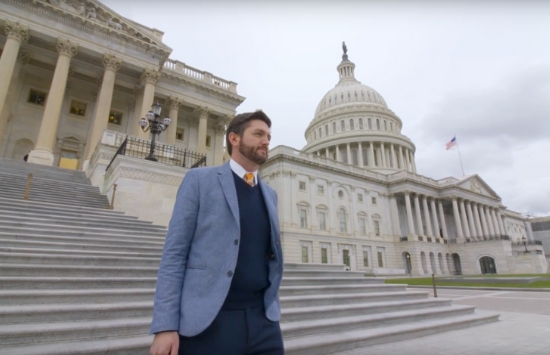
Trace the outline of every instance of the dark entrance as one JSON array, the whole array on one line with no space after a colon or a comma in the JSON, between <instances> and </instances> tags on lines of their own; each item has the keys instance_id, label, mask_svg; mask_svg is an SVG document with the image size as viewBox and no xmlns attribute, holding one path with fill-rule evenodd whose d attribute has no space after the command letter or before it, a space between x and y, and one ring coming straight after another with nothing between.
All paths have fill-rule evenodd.
<instances>
[{"instance_id":1,"label":"dark entrance","mask_svg":"<svg viewBox=\"0 0 550 355\"><path fill-rule=\"evenodd\" d=\"M350 267L351 264L350 259L349 250L343 250L343 262L346 266Z\"/></svg>"},{"instance_id":2,"label":"dark entrance","mask_svg":"<svg viewBox=\"0 0 550 355\"><path fill-rule=\"evenodd\" d=\"M492 257L486 256L481 258L480 257L479 263L480 261L480 266L482 274L495 274L497 273L496 269L496 265L494 260Z\"/></svg>"},{"instance_id":3,"label":"dark entrance","mask_svg":"<svg viewBox=\"0 0 550 355\"><path fill-rule=\"evenodd\" d=\"M405 252L402 254L403 256L406 268L407 273L410 274L411 274L412 271L411 258L410 254L407 252Z\"/></svg>"},{"instance_id":4,"label":"dark entrance","mask_svg":"<svg viewBox=\"0 0 550 355\"><path fill-rule=\"evenodd\" d=\"M454 274L457 275L461 275L462 273L461 268L461 264L459 255L455 253L453 253L452 256L454 267Z\"/></svg>"}]
</instances>

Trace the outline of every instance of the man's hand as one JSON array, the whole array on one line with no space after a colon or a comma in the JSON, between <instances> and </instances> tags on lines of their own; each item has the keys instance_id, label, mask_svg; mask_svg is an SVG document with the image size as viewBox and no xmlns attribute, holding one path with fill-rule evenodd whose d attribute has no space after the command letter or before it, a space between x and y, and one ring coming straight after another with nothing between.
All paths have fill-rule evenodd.
<instances>
[{"instance_id":1,"label":"man's hand","mask_svg":"<svg viewBox=\"0 0 550 355\"><path fill-rule=\"evenodd\" d=\"M163 332L155 334L153 342L150 351L151 355L178 355L179 345L179 337L178 332L174 331L168 332Z\"/></svg>"}]
</instances>

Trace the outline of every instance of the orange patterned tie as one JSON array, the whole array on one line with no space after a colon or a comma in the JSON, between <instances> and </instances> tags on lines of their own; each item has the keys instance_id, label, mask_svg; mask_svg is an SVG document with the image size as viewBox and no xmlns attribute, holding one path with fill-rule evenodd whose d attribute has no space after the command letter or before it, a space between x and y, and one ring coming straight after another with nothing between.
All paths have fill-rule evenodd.
<instances>
[{"instance_id":1,"label":"orange patterned tie","mask_svg":"<svg viewBox=\"0 0 550 355\"><path fill-rule=\"evenodd\" d=\"M247 172L244 176L244 179L248 185L249 184L252 188L254 185L254 174L252 173Z\"/></svg>"}]
</instances>

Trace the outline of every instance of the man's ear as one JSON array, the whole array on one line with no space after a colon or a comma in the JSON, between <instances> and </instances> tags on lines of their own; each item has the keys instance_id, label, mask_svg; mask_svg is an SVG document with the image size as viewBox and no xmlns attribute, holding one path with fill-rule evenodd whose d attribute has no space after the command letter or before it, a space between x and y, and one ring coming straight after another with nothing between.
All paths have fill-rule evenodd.
<instances>
[{"instance_id":1,"label":"man's ear","mask_svg":"<svg viewBox=\"0 0 550 355\"><path fill-rule=\"evenodd\" d=\"M239 139L240 141L240 136L238 136L235 132L231 132L229 135L229 140L232 145L238 145Z\"/></svg>"}]
</instances>

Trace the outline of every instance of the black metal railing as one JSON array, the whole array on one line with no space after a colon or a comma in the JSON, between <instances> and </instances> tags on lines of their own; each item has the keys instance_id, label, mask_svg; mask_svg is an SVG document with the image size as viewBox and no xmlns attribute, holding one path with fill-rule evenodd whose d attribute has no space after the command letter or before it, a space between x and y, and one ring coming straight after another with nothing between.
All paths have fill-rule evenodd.
<instances>
[{"instance_id":1,"label":"black metal railing","mask_svg":"<svg viewBox=\"0 0 550 355\"><path fill-rule=\"evenodd\" d=\"M512 243L516 246L522 246L527 245L531 246L534 245L538 245L543 246L542 241L534 240L536 241L528 241L524 242L520 241Z\"/></svg>"},{"instance_id":2,"label":"black metal railing","mask_svg":"<svg viewBox=\"0 0 550 355\"><path fill-rule=\"evenodd\" d=\"M158 162L169 165L192 168L206 166L206 156L195 152L184 149L180 149L170 145L166 145L157 143L155 149L155 156ZM140 158L144 159L149 156L151 142L147 140L143 140L130 137L126 137L126 138L116 152L106 169L107 171L115 159L119 155Z\"/></svg>"},{"instance_id":3,"label":"black metal railing","mask_svg":"<svg viewBox=\"0 0 550 355\"><path fill-rule=\"evenodd\" d=\"M492 235L488 236L484 236L477 238L466 238L466 243L471 243L489 241L498 241L505 240L510 241L510 236L508 235Z\"/></svg>"},{"instance_id":4,"label":"black metal railing","mask_svg":"<svg viewBox=\"0 0 550 355\"><path fill-rule=\"evenodd\" d=\"M401 237L400 238L400 242L404 242L408 241L408 237L407 236L403 236Z\"/></svg>"}]
</instances>

